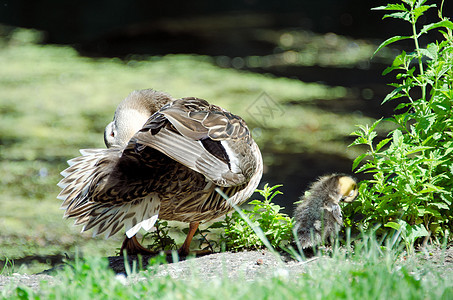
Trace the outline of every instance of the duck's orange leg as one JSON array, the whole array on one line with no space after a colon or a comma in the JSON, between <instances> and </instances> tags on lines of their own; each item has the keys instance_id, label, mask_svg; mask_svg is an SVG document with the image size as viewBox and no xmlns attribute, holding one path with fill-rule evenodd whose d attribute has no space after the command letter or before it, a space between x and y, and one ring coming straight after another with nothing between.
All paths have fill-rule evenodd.
<instances>
[{"instance_id":1,"label":"duck's orange leg","mask_svg":"<svg viewBox=\"0 0 453 300\"><path fill-rule=\"evenodd\" d=\"M124 255L123 254L125 250L128 255L135 255L140 254L144 255L157 254L156 252L153 252L142 246L138 241L135 235L131 238L129 238L126 236L125 240L124 240L120 251L120 255Z\"/></svg>"},{"instance_id":2,"label":"duck's orange leg","mask_svg":"<svg viewBox=\"0 0 453 300\"><path fill-rule=\"evenodd\" d=\"M198 228L199 224L199 222L190 222L189 227L189 231L183 244L178 251L178 254L181 256L186 256L189 254L190 250L190 245L193 237L195 233Z\"/></svg>"}]
</instances>

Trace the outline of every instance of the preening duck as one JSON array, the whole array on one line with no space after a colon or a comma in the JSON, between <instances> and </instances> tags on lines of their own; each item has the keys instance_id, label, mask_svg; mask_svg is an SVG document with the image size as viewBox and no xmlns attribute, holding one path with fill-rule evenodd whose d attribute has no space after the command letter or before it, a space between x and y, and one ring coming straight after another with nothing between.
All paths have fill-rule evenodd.
<instances>
[{"instance_id":1,"label":"preening duck","mask_svg":"<svg viewBox=\"0 0 453 300\"><path fill-rule=\"evenodd\" d=\"M187 255L192 238L200 222L212 220L222 216L233 209L233 204L240 205L250 197L258 185L262 176L263 165L260 151L243 119L217 106L210 104L205 100L191 97L174 100L167 94L148 89L131 93L117 108L113 121L106 127L104 138L108 149L95 149L81 150L81 156L68 161L70 167L61 173L64 177L59 184L62 190L58 197L63 201L64 217L75 219L75 225L83 225L82 231L92 230L94 235L104 234L108 237L117 233L125 226L126 236L122 249L131 254L147 252L138 242L135 236L140 229L151 230L157 219L182 221L190 224L189 232L184 243L179 250L180 255ZM216 190L217 186L230 198L226 201Z\"/></svg>"}]
</instances>

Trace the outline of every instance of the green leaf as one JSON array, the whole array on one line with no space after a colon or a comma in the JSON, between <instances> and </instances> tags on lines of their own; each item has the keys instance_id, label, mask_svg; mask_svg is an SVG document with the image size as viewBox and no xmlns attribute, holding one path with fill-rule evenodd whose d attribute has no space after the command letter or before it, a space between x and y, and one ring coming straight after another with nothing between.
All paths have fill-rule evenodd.
<instances>
[{"instance_id":1,"label":"green leaf","mask_svg":"<svg viewBox=\"0 0 453 300\"><path fill-rule=\"evenodd\" d=\"M359 145L364 145L368 144L368 143L367 139L361 136L357 138L349 145L347 146L349 147Z\"/></svg>"},{"instance_id":2,"label":"green leaf","mask_svg":"<svg viewBox=\"0 0 453 300\"><path fill-rule=\"evenodd\" d=\"M420 152L431 149L434 147L423 146L419 146L417 147L413 147L411 150L407 151L406 155L414 154L415 153Z\"/></svg>"},{"instance_id":3,"label":"green leaf","mask_svg":"<svg viewBox=\"0 0 453 300\"><path fill-rule=\"evenodd\" d=\"M401 1L407 4L411 7L412 7L416 4L414 3L418 0L403 0ZM427 0L423 0L425 1Z\"/></svg>"},{"instance_id":4,"label":"green leaf","mask_svg":"<svg viewBox=\"0 0 453 300\"><path fill-rule=\"evenodd\" d=\"M387 223L383 226L387 227L394 228L392 229L398 230L400 229L402 225L394 222L389 222Z\"/></svg>"},{"instance_id":5,"label":"green leaf","mask_svg":"<svg viewBox=\"0 0 453 300\"><path fill-rule=\"evenodd\" d=\"M403 138L402 132L398 129L395 129L393 132L392 136L393 140L393 143L397 145L401 143Z\"/></svg>"},{"instance_id":6,"label":"green leaf","mask_svg":"<svg viewBox=\"0 0 453 300\"><path fill-rule=\"evenodd\" d=\"M377 132L375 131L370 131L368 135L368 138L369 142L372 142L377 135ZM371 129L374 130L374 129L375 128Z\"/></svg>"},{"instance_id":7,"label":"green leaf","mask_svg":"<svg viewBox=\"0 0 453 300\"><path fill-rule=\"evenodd\" d=\"M428 50L430 49L420 49L420 53L425 56L432 60L435 60L437 57L437 51L433 51L435 52ZM432 51L432 48L431 49Z\"/></svg>"},{"instance_id":8,"label":"green leaf","mask_svg":"<svg viewBox=\"0 0 453 300\"><path fill-rule=\"evenodd\" d=\"M424 194L428 193L437 192L439 189L437 187L433 186L428 186L423 189L424 190L419 191L420 194Z\"/></svg>"},{"instance_id":9,"label":"green leaf","mask_svg":"<svg viewBox=\"0 0 453 300\"><path fill-rule=\"evenodd\" d=\"M16 290L16 294L18 297L18 299L30 299L30 296L28 288L21 287L17 287Z\"/></svg>"},{"instance_id":10,"label":"green leaf","mask_svg":"<svg viewBox=\"0 0 453 300\"><path fill-rule=\"evenodd\" d=\"M379 142L376 147L376 151L378 151L390 141L393 139L389 138L386 138L388 139L385 139Z\"/></svg>"},{"instance_id":11,"label":"green leaf","mask_svg":"<svg viewBox=\"0 0 453 300\"><path fill-rule=\"evenodd\" d=\"M401 11L408 11L408 9L402 4L388 4L385 6L381 6L373 8L370 9L372 10L384 10Z\"/></svg>"},{"instance_id":12,"label":"green leaf","mask_svg":"<svg viewBox=\"0 0 453 300\"><path fill-rule=\"evenodd\" d=\"M438 211L437 210L430 207L427 207L425 210L424 216L425 215L431 215L437 218L442 218L442 214Z\"/></svg>"},{"instance_id":13,"label":"green leaf","mask_svg":"<svg viewBox=\"0 0 453 300\"><path fill-rule=\"evenodd\" d=\"M272 201L275 196L281 194L282 194L284 193L280 191L276 191L274 192L273 192L271 196L266 200L271 201ZM278 186L279 185L275 186L278 187Z\"/></svg>"},{"instance_id":14,"label":"green leaf","mask_svg":"<svg viewBox=\"0 0 453 300\"><path fill-rule=\"evenodd\" d=\"M362 165L359 169L354 172L357 173L358 173L366 171L366 173L370 173L375 172L375 166L373 164L369 163ZM371 172L370 170L371 168Z\"/></svg>"},{"instance_id":15,"label":"green leaf","mask_svg":"<svg viewBox=\"0 0 453 300\"><path fill-rule=\"evenodd\" d=\"M392 63L392 66L400 66L405 64L406 60L408 60L408 56L406 52L403 50L400 54L396 56ZM409 60L411 59L409 56Z\"/></svg>"},{"instance_id":16,"label":"green leaf","mask_svg":"<svg viewBox=\"0 0 453 300\"><path fill-rule=\"evenodd\" d=\"M375 51L372 56L372 57L383 48L395 42L403 40L413 38L410 36L395 36L388 39L381 43L377 49Z\"/></svg>"},{"instance_id":17,"label":"green leaf","mask_svg":"<svg viewBox=\"0 0 453 300\"><path fill-rule=\"evenodd\" d=\"M387 67L382 73L383 77L384 76L393 71L394 70L400 69L400 67L396 66L397 67L393 66L389 66L391 67Z\"/></svg>"},{"instance_id":18,"label":"green leaf","mask_svg":"<svg viewBox=\"0 0 453 300\"><path fill-rule=\"evenodd\" d=\"M423 5L416 8L413 11L415 22L416 22L418 18L422 15L423 15L424 12L433 7L436 7L436 5L434 4L430 5Z\"/></svg>"},{"instance_id":19,"label":"green leaf","mask_svg":"<svg viewBox=\"0 0 453 300\"><path fill-rule=\"evenodd\" d=\"M356 169L358 165L367 155L367 153L363 153L365 154L362 154L356 158L353 162L352 169L352 171Z\"/></svg>"},{"instance_id":20,"label":"green leaf","mask_svg":"<svg viewBox=\"0 0 453 300\"><path fill-rule=\"evenodd\" d=\"M361 130L357 130L353 131L350 135L355 136L362 136L363 131Z\"/></svg>"},{"instance_id":21,"label":"green leaf","mask_svg":"<svg viewBox=\"0 0 453 300\"><path fill-rule=\"evenodd\" d=\"M448 210L450 209L448 205L444 203L440 202L436 202L438 203L431 203L428 205L433 206L434 206L438 208L439 209L443 209Z\"/></svg>"},{"instance_id":22,"label":"green leaf","mask_svg":"<svg viewBox=\"0 0 453 300\"><path fill-rule=\"evenodd\" d=\"M395 12L397 13L388 14L384 15L383 19L391 17L391 18L400 19L401 19L405 21L410 21L410 12Z\"/></svg>"},{"instance_id":23,"label":"green leaf","mask_svg":"<svg viewBox=\"0 0 453 300\"><path fill-rule=\"evenodd\" d=\"M378 125L379 125L382 120L382 118L377 120L371 125L370 129L369 127L369 132L374 131Z\"/></svg>"},{"instance_id":24,"label":"green leaf","mask_svg":"<svg viewBox=\"0 0 453 300\"><path fill-rule=\"evenodd\" d=\"M400 103L400 105L399 103L395 109L395 111L405 108L409 106L412 106L411 103Z\"/></svg>"},{"instance_id":25,"label":"green leaf","mask_svg":"<svg viewBox=\"0 0 453 300\"><path fill-rule=\"evenodd\" d=\"M423 27L418 35L419 36L426 33L431 30L438 28L447 28L453 30L453 24L451 21L447 20L443 20L435 23L428 24L424 26Z\"/></svg>"},{"instance_id":26,"label":"green leaf","mask_svg":"<svg viewBox=\"0 0 453 300\"><path fill-rule=\"evenodd\" d=\"M403 90L403 88L405 87L401 86L399 87L398 87L388 94L384 99L381 104L383 104L391 100L402 97L403 95L399 93Z\"/></svg>"},{"instance_id":27,"label":"green leaf","mask_svg":"<svg viewBox=\"0 0 453 300\"><path fill-rule=\"evenodd\" d=\"M424 226L425 225L420 224L419 225L415 225L411 226L411 230L410 237L414 242L416 238L428 236L429 234L429 233Z\"/></svg>"},{"instance_id":28,"label":"green leaf","mask_svg":"<svg viewBox=\"0 0 453 300\"><path fill-rule=\"evenodd\" d=\"M261 201L257 200L253 200L251 201L247 204L254 205L262 205L263 203Z\"/></svg>"}]
</instances>

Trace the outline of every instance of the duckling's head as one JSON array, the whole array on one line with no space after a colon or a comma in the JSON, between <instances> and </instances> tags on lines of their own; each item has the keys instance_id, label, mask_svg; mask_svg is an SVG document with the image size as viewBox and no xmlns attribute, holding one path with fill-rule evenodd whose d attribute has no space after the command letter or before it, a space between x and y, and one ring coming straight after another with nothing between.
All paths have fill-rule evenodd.
<instances>
[{"instance_id":1,"label":"duckling's head","mask_svg":"<svg viewBox=\"0 0 453 300\"><path fill-rule=\"evenodd\" d=\"M350 176L343 174L332 174L320 177L312 186L310 191L314 195L312 198L324 199L329 202L331 201L337 204L342 201L351 202L357 197L358 193L357 183L355 179Z\"/></svg>"},{"instance_id":2,"label":"duckling's head","mask_svg":"<svg viewBox=\"0 0 453 300\"><path fill-rule=\"evenodd\" d=\"M166 104L174 100L171 96L163 92L156 91L151 89L144 90L134 91L118 105L112 122L107 125L104 132L104 140L107 147L125 147L133 135L141 129L150 116L156 112Z\"/></svg>"},{"instance_id":3,"label":"duckling's head","mask_svg":"<svg viewBox=\"0 0 453 300\"><path fill-rule=\"evenodd\" d=\"M340 197L340 201L349 202L351 202L357 197L358 193L358 188L357 183L355 179L349 176L345 175L340 175L338 178L338 190Z\"/></svg>"}]
</instances>

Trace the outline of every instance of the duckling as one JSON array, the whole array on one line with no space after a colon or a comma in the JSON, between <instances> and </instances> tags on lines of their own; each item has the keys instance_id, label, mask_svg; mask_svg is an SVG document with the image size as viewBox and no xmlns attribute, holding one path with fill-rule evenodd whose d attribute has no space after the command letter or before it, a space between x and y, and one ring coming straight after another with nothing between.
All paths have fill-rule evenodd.
<instances>
[{"instance_id":1,"label":"duckling","mask_svg":"<svg viewBox=\"0 0 453 300\"><path fill-rule=\"evenodd\" d=\"M347 175L341 174L333 174L320 177L301 198L301 202L297 207L294 214L295 224L295 228L301 247L306 248L321 244L328 238L337 235L343 223L341 209L339 205L340 201L351 202L356 198L358 194L357 183L355 179Z\"/></svg>"},{"instance_id":2,"label":"duckling","mask_svg":"<svg viewBox=\"0 0 453 300\"><path fill-rule=\"evenodd\" d=\"M62 172L63 178L58 185L63 189L57 197L63 201L62 207L65 211L65 217L75 219L75 225L83 225L82 231L93 230L93 236L103 234L108 237L118 233L124 226L126 235L121 250L131 254L149 254L146 248L140 245L135 236L141 228L150 231L157 219L182 221L189 223L189 232L179 251L180 256L187 256L192 238L200 222L219 218L247 200L259 184L263 170L262 155L243 119L202 99L191 97L175 100L167 94L150 90L132 92L117 108L112 122L106 126L104 137L108 149L95 149L81 150L81 156L68 161L70 167ZM221 189L230 199L225 200L215 189Z\"/></svg>"}]
</instances>

